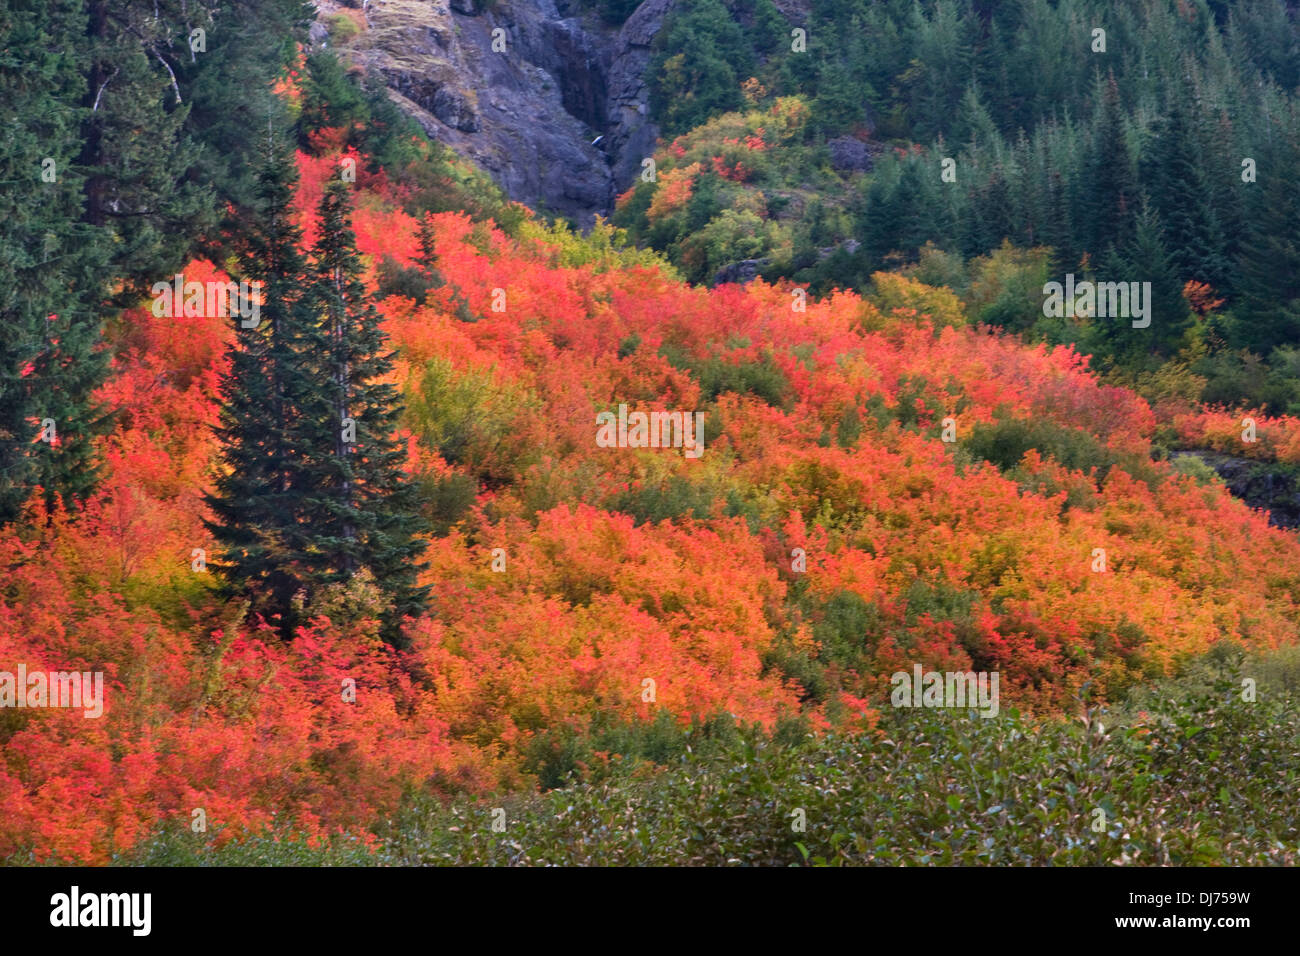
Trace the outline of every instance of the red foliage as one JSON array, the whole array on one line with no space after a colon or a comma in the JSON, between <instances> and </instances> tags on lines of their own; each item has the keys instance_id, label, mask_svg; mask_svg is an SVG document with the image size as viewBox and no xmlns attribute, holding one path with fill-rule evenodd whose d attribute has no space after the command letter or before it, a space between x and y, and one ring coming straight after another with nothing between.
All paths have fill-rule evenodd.
<instances>
[{"instance_id":1,"label":"red foliage","mask_svg":"<svg viewBox=\"0 0 1300 956\"><path fill-rule=\"evenodd\" d=\"M27 847L44 857L97 861L202 807L212 825L259 828L287 815L309 835L362 826L395 808L405 790L478 791L525 784L522 756L535 736L559 727L586 728L598 715L645 721L662 708L682 720L720 710L770 725L784 710L871 727L890 673L917 661L938 669L999 669L1008 703L1059 709L1084 679L1106 688L1230 637L1268 646L1297 639L1300 543L1226 495L1155 464L1156 488L1115 469L1104 479L1069 471L1031 450L1015 476L959 460L938 432L950 414L961 438L1000 409L1085 430L1113 449L1145 455L1158 423L1151 409L1130 391L1102 386L1073 349L1031 347L932 315L919 284L890 315L851 293L837 293L793 312L788 286L688 288L654 268L570 265L548 241L512 240L457 213L432 216L443 284L420 306L396 296L381 303L409 400L413 470L431 482L466 479L476 495L449 535L433 539L427 577L437 595L437 615L414 623L406 653L376 645L367 622L317 622L286 647L243 621L191 564L195 548L211 551L200 497L217 459L211 430L230 322L219 317L156 318L147 307L128 312L116 336L114 374L99 396L120 415L103 448L109 478L81 517L34 512L26 530L0 534L0 667L102 670L109 702L100 720L65 710L7 712L0 724L0 856ZM416 253L416 223L396 206L388 183L322 140L319 155L301 154L298 206L309 240L321 185L345 156L358 164L357 245L372 264L385 255L410 265ZM619 405L706 413L706 452L693 460L674 450L597 448L594 414ZM831 602L847 592L872 608L871 631L853 637L853 659L823 657L815 636ZM822 661L835 688L823 702L799 703L799 689L762 662L778 646ZM1172 422L1186 439L1240 442L1240 416L1202 410ZM1258 418L1258 454L1300 461L1300 429L1294 420ZM969 613L953 613L926 596L939 586L969 601ZM656 193L684 202L697 169ZM210 262L188 264L186 278L224 279ZM706 394L704 381L760 384ZM1106 550L1107 573L1091 570L1094 549ZM491 569L495 547L505 549L506 571ZM806 571L792 568L793 549L806 552Z\"/></svg>"}]
</instances>

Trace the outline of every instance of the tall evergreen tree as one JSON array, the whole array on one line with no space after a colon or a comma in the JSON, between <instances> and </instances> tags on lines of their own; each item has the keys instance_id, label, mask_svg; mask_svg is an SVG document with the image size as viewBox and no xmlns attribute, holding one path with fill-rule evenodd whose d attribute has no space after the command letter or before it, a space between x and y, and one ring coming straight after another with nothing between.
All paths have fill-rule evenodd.
<instances>
[{"instance_id":1,"label":"tall evergreen tree","mask_svg":"<svg viewBox=\"0 0 1300 956\"><path fill-rule=\"evenodd\" d=\"M1054 273L1070 272L1077 261L1076 248L1074 244L1070 205L1068 201L1068 189L1059 171L1052 171L1047 177L1045 188L1044 213L1044 224L1041 234L1036 241L1053 249L1052 266Z\"/></svg>"},{"instance_id":2,"label":"tall evergreen tree","mask_svg":"<svg viewBox=\"0 0 1300 956\"><path fill-rule=\"evenodd\" d=\"M1017 222L1006 171L1000 163L995 161L988 170L975 170L980 179L969 193L970 199L966 224L964 245L970 255L979 255L999 246L1005 239L1016 240L1022 224Z\"/></svg>"},{"instance_id":3,"label":"tall evergreen tree","mask_svg":"<svg viewBox=\"0 0 1300 956\"><path fill-rule=\"evenodd\" d=\"M186 261L195 238L218 219L211 189L190 178L200 156L199 146L185 128L189 107L173 64L190 49L187 23L207 23L210 19L203 5L189 0L87 0L88 26L78 44L85 47L87 67L81 98L85 119L79 165L85 173L86 221L110 231L113 275L122 288L114 303L131 307L155 281L167 277ZM229 77L228 82L243 82L242 78Z\"/></svg>"},{"instance_id":4,"label":"tall evergreen tree","mask_svg":"<svg viewBox=\"0 0 1300 956\"><path fill-rule=\"evenodd\" d=\"M1098 79L1096 90L1099 104L1096 110L1087 163L1083 171L1082 194L1083 222L1086 226L1086 251L1091 253L1094 261L1100 261L1111 247L1125 245L1132 233L1132 225L1137 209L1138 191L1132 158L1124 128L1124 115L1117 82L1112 72L1105 80Z\"/></svg>"},{"instance_id":5,"label":"tall evergreen tree","mask_svg":"<svg viewBox=\"0 0 1300 956\"><path fill-rule=\"evenodd\" d=\"M1182 281L1194 280L1208 283L1217 290L1225 291L1230 278L1225 235L1211 201L1213 190L1203 159L1206 150L1200 137L1195 135L1191 106L1178 91L1173 91L1154 141L1148 149L1144 169L1144 181L1149 184L1153 204L1165 228L1164 238L1173 264Z\"/></svg>"},{"instance_id":6,"label":"tall evergreen tree","mask_svg":"<svg viewBox=\"0 0 1300 956\"><path fill-rule=\"evenodd\" d=\"M907 81L912 119L917 135L928 138L949 133L954 108L972 78L972 62L978 25L970 12L956 4L914 5L909 25L914 34L915 56Z\"/></svg>"},{"instance_id":7,"label":"tall evergreen tree","mask_svg":"<svg viewBox=\"0 0 1300 956\"><path fill-rule=\"evenodd\" d=\"M86 63L82 40L88 23L82 0L10 0L0 3L0 97L5 113L0 140L0 523L13 521L36 486L44 489L48 504L57 497L70 504L89 495L99 474L92 441L107 422L91 398L107 369L107 356L99 348L107 274L105 231L83 222L82 178L74 162L81 148L81 124L85 113L77 106L84 86Z\"/></svg>"},{"instance_id":8,"label":"tall evergreen tree","mask_svg":"<svg viewBox=\"0 0 1300 956\"><path fill-rule=\"evenodd\" d=\"M1144 204L1137 217L1133 236L1127 243L1112 250L1101 262L1106 273L1097 277L1101 281L1150 283L1151 296L1146 303L1150 325L1145 328L1133 328L1131 320L1124 318L1098 318L1093 321L1092 336L1100 353L1114 359L1119 364L1132 369L1151 367L1177 352L1190 322L1189 308L1182 296L1182 284L1163 237L1165 233L1158 216L1149 204Z\"/></svg>"},{"instance_id":9,"label":"tall evergreen tree","mask_svg":"<svg viewBox=\"0 0 1300 956\"><path fill-rule=\"evenodd\" d=\"M310 299L317 322L310 350L302 357L316 386L302 407L301 428L304 447L311 448L308 482L304 489L303 514L309 536L310 580L317 586L345 582L364 567L392 604L384 626L387 638L398 641L401 618L419 614L426 606L428 587L418 585L419 559L428 543L417 537L419 522L415 488L403 470L406 451L395 433L402 409L396 386L384 380L394 366L378 314L362 282L362 268L351 225L348 185L336 178L327 185L318 212L320 235L312 254L315 270Z\"/></svg>"},{"instance_id":10,"label":"tall evergreen tree","mask_svg":"<svg viewBox=\"0 0 1300 956\"><path fill-rule=\"evenodd\" d=\"M855 82L845 67L837 59L821 71L818 78L818 92L811 106L814 126L825 134L831 135L860 123L865 117L864 92L861 81Z\"/></svg>"},{"instance_id":11,"label":"tall evergreen tree","mask_svg":"<svg viewBox=\"0 0 1300 956\"><path fill-rule=\"evenodd\" d=\"M998 137L997 127L986 106L978 84L972 82L967 88L957 109L953 140L960 144L968 144L972 150L991 147Z\"/></svg>"},{"instance_id":12,"label":"tall evergreen tree","mask_svg":"<svg viewBox=\"0 0 1300 956\"><path fill-rule=\"evenodd\" d=\"M650 104L665 134L672 135L686 131L718 113L739 108L743 103L739 84L754 73L753 39L732 17L727 5L720 0L697 0L689 4L678 4L671 10L654 42L655 51L647 75L650 87ZM811 57L796 62L807 63Z\"/></svg>"},{"instance_id":13,"label":"tall evergreen tree","mask_svg":"<svg viewBox=\"0 0 1300 956\"><path fill-rule=\"evenodd\" d=\"M221 420L217 432L222 448L222 462L207 503L213 517L207 524L223 551L212 564L224 577L229 593L249 596L252 608L289 637L298 623L295 596L302 590L309 558L301 504L306 478L303 473L309 454L299 435L300 408L313 387L301 355L312 339L312 320L303 290L308 268L300 249L302 234L293 219L291 205L296 171L282 148L268 142L268 153L258 173L258 205L244 211L245 229L239 254L244 280L262 283L258 320L250 329L237 315L229 366L221 384Z\"/></svg>"},{"instance_id":14,"label":"tall evergreen tree","mask_svg":"<svg viewBox=\"0 0 1300 956\"><path fill-rule=\"evenodd\" d=\"M218 194L240 209L255 203L261 136L249 136L250 119L262 129L270 119L276 129L288 125L288 103L274 91L274 82L297 56L297 42L306 43L306 27L315 18L311 5L303 0L223 0L203 5L188 1L184 6L183 35L188 39L194 29L205 29L202 52L185 43L176 44L171 62L186 100L185 131L204 148L198 156L197 179L215 184ZM237 88L238 109L233 108Z\"/></svg>"},{"instance_id":15,"label":"tall evergreen tree","mask_svg":"<svg viewBox=\"0 0 1300 956\"><path fill-rule=\"evenodd\" d=\"M1297 112L1294 107L1282 126L1277 128L1253 150L1257 164L1258 182L1247 185L1248 228L1238 260L1240 303L1234 310L1238 320L1234 325L1233 339L1265 356L1278 345L1300 343L1300 190L1296 189L1295 170L1300 168L1300 128L1297 124Z\"/></svg>"}]
</instances>

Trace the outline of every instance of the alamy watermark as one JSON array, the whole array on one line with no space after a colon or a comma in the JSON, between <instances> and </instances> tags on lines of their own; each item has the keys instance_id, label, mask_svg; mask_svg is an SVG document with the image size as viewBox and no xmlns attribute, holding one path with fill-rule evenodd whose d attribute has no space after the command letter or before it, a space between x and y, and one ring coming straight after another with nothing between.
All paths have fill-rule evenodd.
<instances>
[{"instance_id":1,"label":"alamy watermark","mask_svg":"<svg viewBox=\"0 0 1300 956\"><path fill-rule=\"evenodd\" d=\"M97 718L102 716L104 701L103 672L28 671L25 664L19 664L17 672L0 671L0 707L33 708L55 707L60 708L83 709L85 718Z\"/></svg>"},{"instance_id":2,"label":"alamy watermark","mask_svg":"<svg viewBox=\"0 0 1300 956\"><path fill-rule=\"evenodd\" d=\"M1076 285L1074 274L1066 275L1066 283L1048 282L1043 287L1043 293L1046 297L1043 307L1043 316L1055 318L1070 317L1133 318L1132 328L1148 328L1151 322L1151 282L1094 282L1086 280Z\"/></svg>"},{"instance_id":3,"label":"alamy watermark","mask_svg":"<svg viewBox=\"0 0 1300 956\"><path fill-rule=\"evenodd\" d=\"M683 448L686 459L700 458L704 449L703 424L704 412L628 412L626 404L619 404L617 412L601 412L596 414L596 443L598 447L639 448Z\"/></svg>"},{"instance_id":4,"label":"alamy watermark","mask_svg":"<svg viewBox=\"0 0 1300 956\"><path fill-rule=\"evenodd\" d=\"M81 892L79 886L73 885L68 893L57 893L50 897L51 909L49 921L51 926L58 928L99 927L129 927L135 937L149 936L151 931L151 892L105 893Z\"/></svg>"},{"instance_id":5,"label":"alamy watermark","mask_svg":"<svg viewBox=\"0 0 1300 956\"><path fill-rule=\"evenodd\" d=\"M154 298L152 310L155 317L201 317L232 317L237 314L241 319L241 328L254 329L260 325L260 311L262 284L261 280L233 282L210 282L186 281L183 274L176 274L171 282L161 281L154 283L150 290Z\"/></svg>"},{"instance_id":6,"label":"alamy watermark","mask_svg":"<svg viewBox=\"0 0 1300 956\"><path fill-rule=\"evenodd\" d=\"M999 672L923 672L921 664L914 664L912 673L896 672L891 677L891 704L895 707L938 707L977 708L985 719L996 717L999 710Z\"/></svg>"}]
</instances>

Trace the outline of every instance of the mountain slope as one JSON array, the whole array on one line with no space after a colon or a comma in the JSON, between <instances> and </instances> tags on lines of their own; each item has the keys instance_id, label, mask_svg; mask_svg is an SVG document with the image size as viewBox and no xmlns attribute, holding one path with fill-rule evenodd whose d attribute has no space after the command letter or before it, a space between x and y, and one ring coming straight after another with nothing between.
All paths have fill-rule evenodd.
<instances>
[{"instance_id":1,"label":"mountain slope","mask_svg":"<svg viewBox=\"0 0 1300 956\"><path fill-rule=\"evenodd\" d=\"M1149 456L1158 419L1132 392L1101 385L1072 350L1028 346L971 325L952 293L882 273L874 301L847 293L808 302L788 286L693 288L599 229L586 238L524 220L515 239L455 212L432 215L433 272L418 264L417 222L400 209L382 175L360 181L354 222L375 283L386 255L409 292L381 301L406 400L413 469L424 490L435 613L413 624L409 653L382 646L364 588L312 606L316 622L288 645L217 597L194 555L210 549L198 495L214 462L215 389L227 332L222 318L131 312L115 340L115 374L101 398L123 414L103 447L110 477L78 522L54 512L0 538L7 585L0 606L0 657L49 668L104 669L109 701L101 721L63 710L4 710L0 851L99 861L160 825L186 825L196 807L233 833L288 818L303 832L359 831L415 793L445 796L553 782L575 740L650 734L660 714L674 722L723 713L768 726L871 728L887 704L890 673L910 668L999 670L1004 707L1060 715L1081 691L1113 697L1228 638L1261 649L1297 642L1300 541L1227 495ZM700 412L704 451L599 446L597 413L619 409ZM340 154L302 155L301 210L310 209ZM212 266L192 262L187 274L218 279Z\"/></svg>"}]
</instances>

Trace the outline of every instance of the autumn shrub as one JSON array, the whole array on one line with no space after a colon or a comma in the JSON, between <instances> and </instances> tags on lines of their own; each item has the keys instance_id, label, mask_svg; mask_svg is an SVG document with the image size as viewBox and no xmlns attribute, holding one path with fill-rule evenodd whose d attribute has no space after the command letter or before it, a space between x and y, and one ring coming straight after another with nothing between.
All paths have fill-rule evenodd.
<instances>
[{"instance_id":1,"label":"autumn shrub","mask_svg":"<svg viewBox=\"0 0 1300 956\"><path fill-rule=\"evenodd\" d=\"M360 34L361 28L354 17L345 12L340 12L328 18L328 25L330 37L337 44L345 44Z\"/></svg>"},{"instance_id":2,"label":"autumn shrub","mask_svg":"<svg viewBox=\"0 0 1300 956\"><path fill-rule=\"evenodd\" d=\"M438 451L449 464L466 466L476 478L497 482L512 480L528 460L526 435L520 424L521 415L526 409L527 395L496 369L456 368L449 359L436 359L427 364L408 405L408 417L420 439Z\"/></svg>"},{"instance_id":3,"label":"autumn shrub","mask_svg":"<svg viewBox=\"0 0 1300 956\"><path fill-rule=\"evenodd\" d=\"M467 516L475 502L478 489L477 483L471 476L457 472L447 472L440 475L429 474L422 476L419 486L420 496L430 528L435 535L446 535L460 521Z\"/></svg>"},{"instance_id":4,"label":"autumn shrub","mask_svg":"<svg viewBox=\"0 0 1300 956\"><path fill-rule=\"evenodd\" d=\"M220 316L157 317L139 307L110 328L114 372L97 397L118 416L102 442L105 482L77 512L30 502L22 521L0 535L0 669L21 662L104 670L110 706L99 722L60 712L0 712L0 855L100 863L165 829L182 856L192 810L206 809L213 845L253 833L271 855L308 851L271 846L295 833L329 859L338 832L360 834L406 807L408 828L375 852L384 860L727 860L726 847L767 861L804 859L764 804L787 791L830 814L832 799L801 788L805 778L851 795L876 822L807 848L813 858L893 861L1114 859L1077 825L1084 808L1045 767L1067 767L1141 826L1133 859L1279 859L1260 842L1225 843L1211 748L1175 794L1113 732L1100 752L1066 732L1081 689L1112 703L1229 640L1260 651L1300 641L1300 541L1215 483L1177 473L1156 444L1221 449L1272 467L1300 460L1295 419L1258 417L1259 442L1243 444L1241 416L1226 411L1154 409L1132 391L1103 383L1075 349L1028 345L965 322L958 297L905 276L880 281L878 302L844 291L792 308L792 288L762 281L701 290L621 248L613 232L586 239L552 227L494 228L477 205L426 219L443 286L379 301L408 411L401 423L428 533L433 612L410 623L404 651L375 646L363 587L320 602L313 625L283 642L217 589L203 562L216 557L200 492L212 481L219 388L231 326ZM430 153L412 179L358 165L356 230L371 290L414 267L421 248L416 208L459 201L460 174ZM889 713L888 675L912 667L998 670L1007 723ZM596 447L594 415L619 404L704 412L705 453ZM1287 732L1289 717L1258 725L1264 710L1210 714L1215 731L1165 741L1195 751L1210 737L1242 773L1243 740ZM337 135L298 155L302 218L343 155L362 157ZM684 731L721 713L764 730L708 764ZM540 842L513 847L466 825L490 817L479 797L503 793ZM1283 833L1274 802L1246 781L1239 792L1257 836ZM1016 806L962 798L954 753ZM576 772L601 783L561 805L535 794ZM1200 835L1153 837L1152 820L1205 815ZM1267 744L1261 779L1274 781L1288 766ZM1170 708L1208 707L1228 700L1201 692ZM1018 782L981 746L999 740ZM903 759L925 793L885 768ZM1116 777L1091 766L1091 752L1114 758ZM219 280L216 266L196 261L185 274ZM805 732L835 733L818 752Z\"/></svg>"},{"instance_id":5,"label":"autumn shrub","mask_svg":"<svg viewBox=\"0 0 1300 956\"><path fill-rule=\"evenodd\" d=\"M535 775L541 788L547 790L578 783L597 783L628 773L628 768L644 763L647 769L666 766L679 762L689 754L702 756L723 753L739 739L740 731L734 718L725 713L695 716L685 724L665 711L659 711L651 721L629 721L602 714L583 732L562 725L548 729L531 740L524 759L524 769Z\"/></svg>"},{"instance_id":6,"label":"autumn shrub","mask_svg":"<svg viewBox=\"0 0 1300 956\"><path fill-rule=\"evenodd\" d=\"M683 475L671 475L661 482L642 483L608 500L610 509L632 515L638 523L684 518L706 519L713 516L713 497L707 489L696 485Z\"/></svg>"},{"instance_id":7,"label":"autumn shrub","mask_svg":"<svg viewBox=\"0 0 1300 956\"><path fill-rule=\"evenodd\" d=\"M930 318L936 328L945 325L963 326L967 323L965 308L955 294L948 289L927 287L898 274L881 272L872 276L874 287L869 298L885 313L898 310Z\"/></svg>"},{"instance_id":8,"label":"autumn shrub","mask_svg":"<svg viewBox=\"0 0 1300 956\"><path fill-rule=\"evenodd\" d=\"M1184 454L1171 458L1171 466L1175 472L1191 477L1200 484L1212 484L1222 482L1216 471L1202 459L1192 454Z\"/></svg>"},{"instance_id":9,"label":"autumn shrub","mask_svg":"<svg viewBox=\"0 0 1300 956\"><path fill-rule=\"evenodd\" d=\"M818 659L825 664L845 668L862 666L869 643L880 640L880 620L878 611L854 591L841 590L819 608L812 612L814 640L819 644Z\"/></svg>"},{"instance_id":10,"label":"autumn shrub","mask_svg":"<svg viewBox=\"0 0 1300 956\"><path fill-rule=\"evenodd\" d=\"M111 861L114 865L156 867L197 866L215 865L233 867L304 866L359 866L374 865L382 859L376 855L372 842L359 835L335 834L324 837L307 838L287 824L265 834L234 836L227 827L214 827L210 833L198 837L182 826L161 833L128 854L119 855Z\"/></svg>"}]
</instances>

